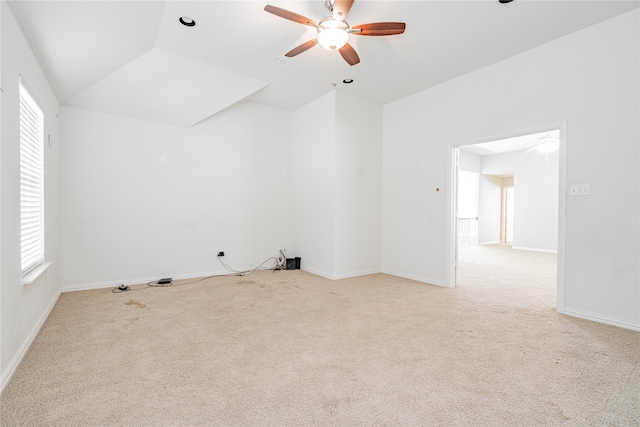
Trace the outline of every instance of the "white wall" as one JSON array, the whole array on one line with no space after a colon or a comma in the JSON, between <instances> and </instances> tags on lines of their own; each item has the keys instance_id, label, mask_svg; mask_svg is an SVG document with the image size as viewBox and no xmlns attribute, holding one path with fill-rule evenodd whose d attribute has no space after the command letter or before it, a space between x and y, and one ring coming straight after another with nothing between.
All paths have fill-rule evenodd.
<instances>
[{"instance_id":1,"label":"white wall","mask_svg":"<svg viewBox=\"0 0 640 427\"><path fill-rule=\"evenodd\" d=\"M290 182L291 148L291 112L250 103L241 103L189 129L62 107L60 119L62 145L60 166L61 204L61 282L64 290L108 286L120 283L135 283L166 277L192 277L226 272L216 257L218 251L225 251L225 262L235 269L248 269L277 254L280 246L290 246L292 241Z\"/></svg>"},{"instance_id":2,"label":"white wall","mask_svg":"<svg viewBox=\"0 0 640 427\"><path fill-rule=\"evenodd\" d=\"M478 235L478 244L486 244L499 243L501 239L502 201L502 178L490 175L480 174L479 179Z\"/></svg>"},{"instance_id":3,"label":"white wall","mask_svg":"<svg viewBox=\"0 0 640 427\"><path fill-rule=\"evenodd\" d=\"M335 270L334 275L338 278L380 272L381 219L380 215L381 201L382 161L382 106L341 92L336 92L336 161L335 252Z\"/></svg>"},{"instance_id":4,"label":"white wall","mask_svg":"<svg viewBox=\"0 0 640 427\"><path fill-rule=\"evenodd\" d=\"M431 118L440 107L431 103L423 105L419 102L413 102L414 96L384 107L383 134L382 222L381 261L382 272L444 286L446 273L445 256L446 239L445 216L447 201L446 183L447 159L447 147L441 142L446 140L447 128L440 129L435 133L431 133L436 125ZM420 112L410 110L416 106Z\"/></svg>"},{"instance_id":5,"label":"white wall","mask_svg":"<svg viewBox=\"0 0 640 427\"><path fill-rule=\"evenodd\" d=\"M522 152L510 152L506 153L483 156L481 167L481 173L488 175L516 175L516 170L522 159Z\"/></svg>"},{"instance_id":6,"label":"white wall","mask_svg":"<svg viewBox=\"0 0 640 427\"><path fill-rule=\"evenodd\" d=\"M301 263L302 269L332 278L335 267L334 262L335 228L335 188L336 184L335 169L335 125L336 100L334 91L300 108L293 113L292 166L292 186L294 255L302 258Z\"/></svg>"},{"instance_id":7,"label":"white wall","mask_svg":"<svg viewBox=\"0 0 640 427\"><path fill-rule=\"evenodd\" d=\"M546 156L533 152L521 155L514 177L514 228L513 249L537 250L552 252L556 252L558 248L558 214L559 152L557 151Z\"/></svg>"},{"instance_id":8,"label":"white wall","mask_svg":"<svg viewBox=\"0 0 640 427\"><path fill-rule=\"evenodd\" d=\"M591 184L591 197L568 197L566 211L566 257L564 308L566 313L632 328L640 328L640 273L637 262L640 258L639 119L640 12L635 10L467 75L384 106L382 270L441 284L446 280L446 232L448 209L445 192L433 192L434 187L444 188L447 182L447 162L449 147L468 141L484 139L567 120L568 184Z\"/></svg>"},{"instance_id":9,"label":"white wall","mask_svg":"<svg viewBox=\"0 0 640 427\"><path fill-rule=\"evenodd\" d=\"M459 153L459 169L471 172L480 173L482 166L482 156L460 150Z\"/></svg>"},{"instance_id":10,"label":"white wall","mask_svg":"<svg viewBox=\"0 0 640 427\"><path fill-rule=\"evenodd\" d=\"M60 265L58 246L58 166L59 146L57 113L59 106L32 52L5 1L0 2L1 11L2 90L0 110L1 114L0 149L0 255L0 390L4 387L57 299L60 291L58 272ZM50 133L52 140L52 147L45 145L44 153L45 185L45 262L53 262L48 270L30 285L22 287L20 243L19 117L19 91L18 86L20 73L23 77L23 81L44 112L44 131L45 139Z\"/></svg>"},{"instance_id":11,"label":"white wall","mask_svg":"<svg viewBox=\"0 0 640 427\"><path fill-rule=\"evenodd\" d=\"M292 162L293 160L294 247L296 256L302 256L302 269L334 279L370 273L379 271L380 262L381 144L382 107L342 92L334 91L310 103L294 112Z\"/></svg>"}]
</instances>

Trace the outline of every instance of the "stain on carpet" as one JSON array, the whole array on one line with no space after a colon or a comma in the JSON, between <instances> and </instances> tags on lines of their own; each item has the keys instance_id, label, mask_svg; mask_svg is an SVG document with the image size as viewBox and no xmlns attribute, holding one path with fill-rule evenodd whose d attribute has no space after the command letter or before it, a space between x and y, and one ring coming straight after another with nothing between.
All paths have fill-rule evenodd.
<instances>
[{"instance_id":1,"label":"stain on carpet","mask_svg":"<svg viewBox=\"0 0 640 427\"><path fill-rule=\"evenodd\" d=\"M552 409L554 409L557 413L557 414L563 421L567 421L571 419L565 415L559 406L555 403L551 401L548 401L548 403Z\"/></svg>"},{"instance_id":2,"label":"stain on carpet","mask_svg":"<svg viewBox=\"0 0 640 427\"><path fill-rule=\"evenodd\" d=\"M128 322L124 327L124 329L126 329L133 325L135 322L139 320L139 318L137 317L133 319Z\"/></svg>"},{"instance_id":3,"label":"stain on carpet","mask_svg":"<svg viewBox=\"0 0 640 427\"><path fill-rule=\"evenodd\" d=\"M134 305L138 307L139 308L146 308L146 305L138 301L134 300L131 300L127 302L126 301L125 305Z\"/></svg>"}]
</instances>

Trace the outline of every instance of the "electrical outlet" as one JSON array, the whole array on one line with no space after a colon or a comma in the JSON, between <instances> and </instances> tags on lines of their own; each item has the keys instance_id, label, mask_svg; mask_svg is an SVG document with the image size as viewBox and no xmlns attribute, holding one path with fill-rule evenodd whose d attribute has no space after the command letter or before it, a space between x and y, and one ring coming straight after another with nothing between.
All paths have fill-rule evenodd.
<instances>
[{"instance_id":1,"label":"electrical outlet","mask_svg":"<svg viewBox=\"0 0 640 427\"><path fill-rule=\"evenodd\" d=\"M570 196L589 196L590 194L590 184L579 184L577 185L571 185L570 188Z\"/></svg>"},{"instance_id":2,"label":"electrical outlet","mask_svg":"<svg viewBox=\"0 0 640 427\"><path fill-rule=\"evenodd\" d=\"M224 257L225 255L224 251L220 251L217 256L220 257Z\"/></svg>"}]
</instances>

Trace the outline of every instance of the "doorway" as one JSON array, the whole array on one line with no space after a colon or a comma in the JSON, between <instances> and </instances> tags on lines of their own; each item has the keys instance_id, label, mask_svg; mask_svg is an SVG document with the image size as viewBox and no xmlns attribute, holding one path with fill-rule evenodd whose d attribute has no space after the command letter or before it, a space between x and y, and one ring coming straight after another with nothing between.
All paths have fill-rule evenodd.
<instances>
[{"instance_id":1,"label":"doorway","mask_svg":"<svg viewBox=\"0 0 640 427\"><path fill-rule=\"evenodd\" d=\"M458 221L457 240L458 248L473 246L478 245L478 205L479 175L478 173L460 170L458 176Z\"/></svg>"},{"instance_id":2,"label":"doorway","mask_svg":"<svg viewBox=\"0 0 640 427\"><path fill-rule=\"evenodd\" d=\"M528 251L553 252L557 254L556 282L557 312L564 312L564 251L566 226L564 211L566 195L566 123L559 123L461 143L451 146L451 161L449 194L450 216L448 231L447 286L456 286L462 237L463 223L475 215L465 215L464 206L459 205L461 185L469 187L467 172L476 173L479 179L475 237L477 246L510 243L514 248ZM548 151L546 146L537 149L543 142L552 140L557 146L554 151ZM487 194L497 194L497 199L485 199ZM538 177L533 177L536 170L542 171Z\"/></svg>"}]
</instances>

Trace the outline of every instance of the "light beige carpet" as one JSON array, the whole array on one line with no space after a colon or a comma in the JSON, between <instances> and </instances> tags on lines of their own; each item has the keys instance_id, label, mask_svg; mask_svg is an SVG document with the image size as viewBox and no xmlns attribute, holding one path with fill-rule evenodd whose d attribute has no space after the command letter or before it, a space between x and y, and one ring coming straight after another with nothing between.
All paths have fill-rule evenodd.
<instances>
[{"instance_id":1,"label":"light beige carpet","mask_svg":"<svg viewBox=\"0 0 640 427\"><path fill-rule=\"evenodd\" d=\"M382 274L332 282L302 271L257 272L244 276L218 277L187 285L138 290L120 294L99 290L63 294L0 400L1 426L158 426L401 426L547 426L551 425L638 426L640 422L639 333L560 315L555 312L555 256L510 250L503 246L464 249L458 288L447 289Z\"/></svg>"}]
</instances>

